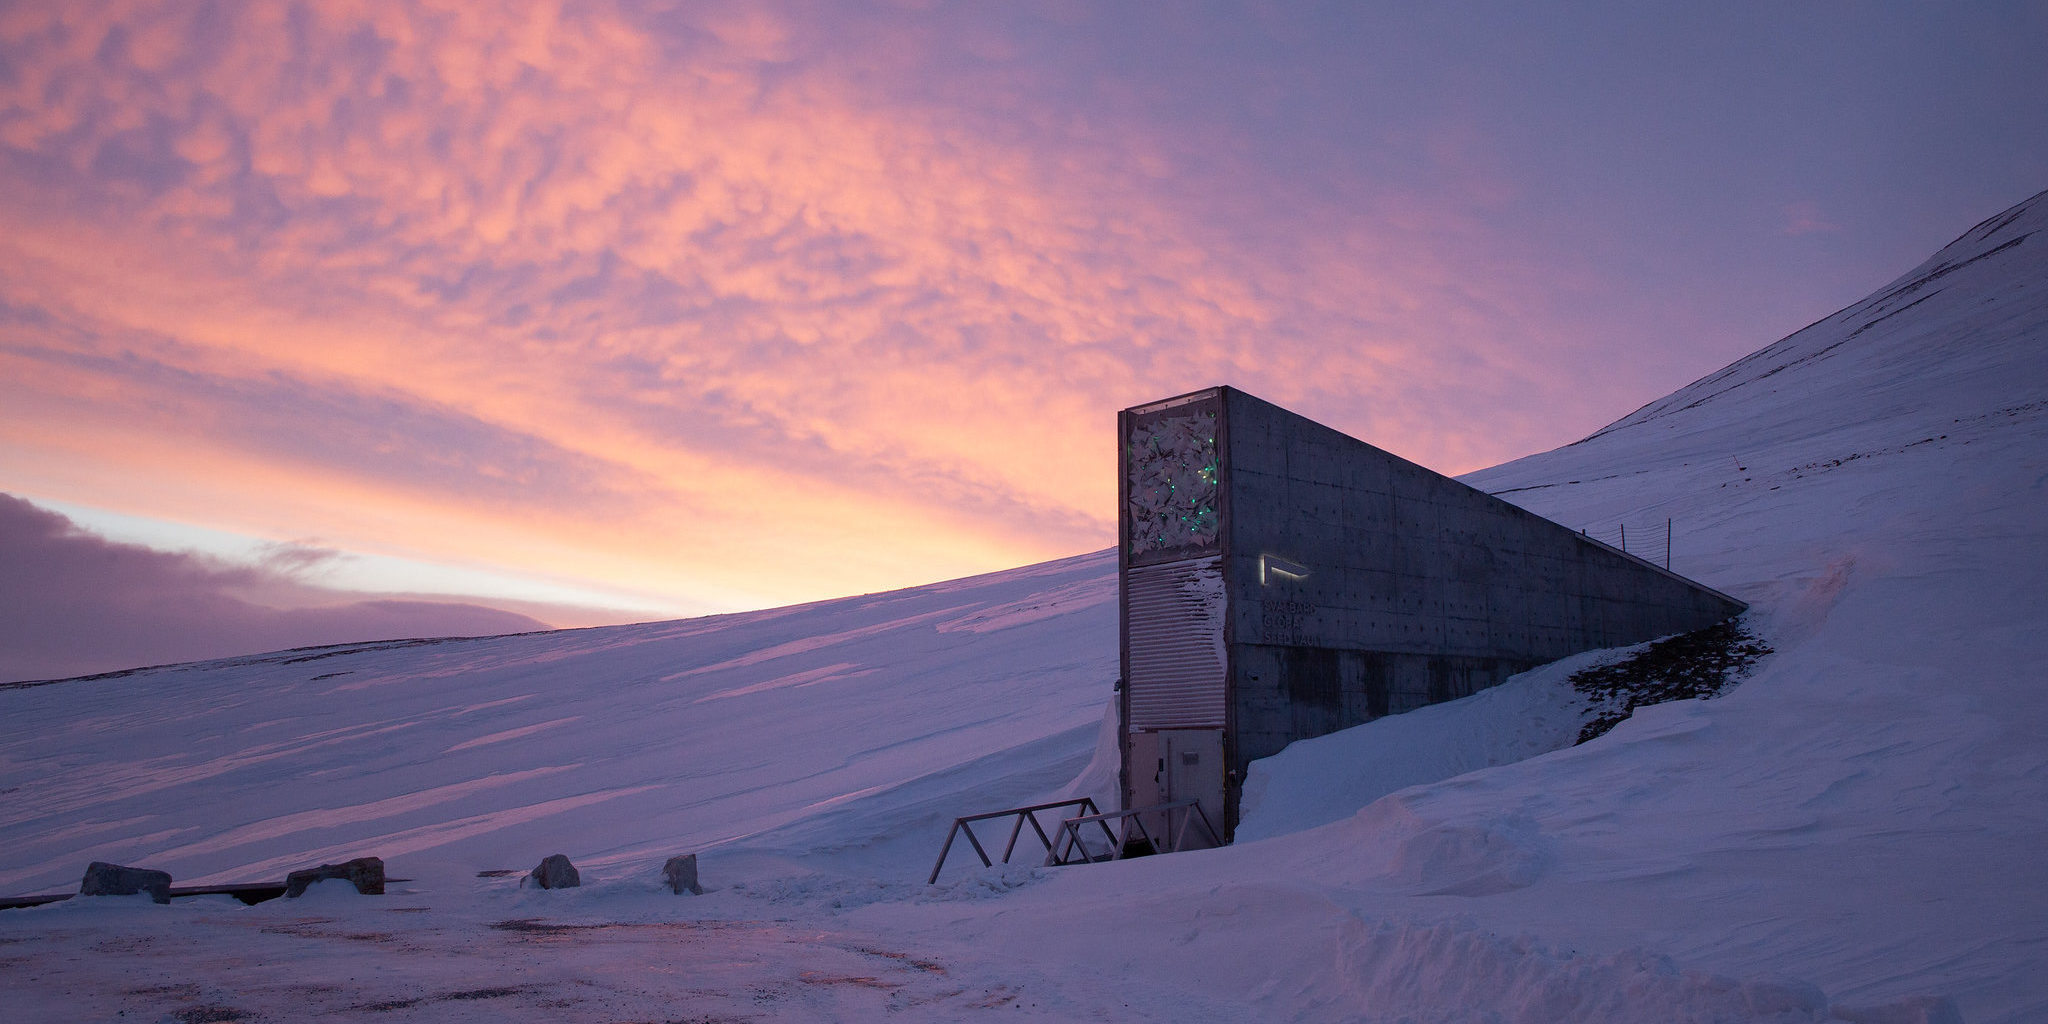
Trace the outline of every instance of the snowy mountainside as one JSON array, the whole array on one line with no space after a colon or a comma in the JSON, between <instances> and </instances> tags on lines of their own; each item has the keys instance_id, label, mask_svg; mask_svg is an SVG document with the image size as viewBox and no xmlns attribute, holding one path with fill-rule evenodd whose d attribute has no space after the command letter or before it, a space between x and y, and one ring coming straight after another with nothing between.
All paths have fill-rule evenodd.
<instances>
[{"instance_id":1,"label":"snowy mountainside","mask_svg":"<svg viewBox=\"0 0 2048 1024\"><path fill-rule=\"evenodd\" d=\"M161 668L0 692L8 728L1 738L0 893L74 888L85 861L147 862L190 884L267 879L301 866L363 853L456 860L476 868L521 867L558 848L593 866L710 848L749 836L755 848L774 848L774 830L829 815L834 825L813 842L844 846L904 838L924 857L949 818L994 800L1029 799L1060 788L1088 762L1115 673L1115 560L1102 553L951 583L783 609L674 622L460 640L358 644ZM876 837L834 807L889 805L887 835Z\"/></svg>"},{"instance_id":2,"label":"snowy mountainside","mask_svg":"<svg viewBox=\"0 0 2048 1024\"><path fill-rule=\"evenodd\" d=\"M1774 428L1755 432L1780 442L1794 439L1802 422L1808 429L1880 422L1896 428L1940 427L1937 396L1928 392L1929 377L1971 381L1973 406L1998 393L2014 400L2010 408L2041 397L2038 378L2000 372L2029 369L2023 349L2039 340L2027 328L2042 295L2045 239L2033 237L2043 229L2045 195L2040 195L1982 222L1936 254L1869 297L1636 411L1595 433L1589 440L1623 428L1650 423L1711 403L1758 412L1777 406ZM1831 423L1770 401L1769 395L1795 391L1808 403L1828 397L1841 398ZM1886 323L1930 302L1933 307L1886 327ZM1992 259L2001 262L1966 274L1970 267ZM1995 293L1983 288L1986 280L2001 282ZM1973 298L1986 308L1971 309Z\"/></svg>"},{"instance_id":3,"label":"snowy mountainside","mask_svg":"<svg viewBox=\"0 0 2048 1024\"><path fill-rule=\"evenodd\" d=\"M950 816L1058 793L1089 766L1115 665L1114 558L1107 552L934 587L724 618L410 646L361 644L0 692L0 892L68 888L89 858L164 866L185 881L257 877L362 851L423 882L376 901L153 908L79 905L0 913L0 979L37 976L21 1012L45 1020L163 1006L106 978L209 979L176 1013L219 1005L257 1016L710 1019L961 1019L995 1011L1012 1020L2029 1022L2048 1019L2048 731L2048 232L2047 193L1986 222L1873 296L1566 447L1471 475L1467 481L1572 527L1654 529L1674 520L1673 568L1753 603L1750 622L1777 650L1725 697L1649 707L1590 744L1566 746L1574 721L1543 687L1569 666L1543 667L1483 695L1298 744L1254 769L1270 777L1236 847L1085 868L954 874L932 889L919 885ZM560 849L589 871L586 889L538 893L471 877L477 867L523 868ZM648 881L664 855L702 849L710 895L678 900ZM292 962L318 990L236 971L256 959Z\"/></svg>"},{"instance_id":4,"label":"snowy mountainside","mask_svg":"<svg viewBox=\"0 0 2048 1024\"><path fill-rule=\"evenodd\" d=\"M1567 447L1473 474L1466 481L1570 526L1654 528L1674 519L1674 568L1752 602L1751 618L1779 651L1723 699L1647 708L1601 741L1389 795L1342 823L1291 837L1268 870L1328 879L1373 914L1471 912L1493 930L1527 932L1581 949L1650 948L1690 966L1741 976L1772 971L1803 979L1848 1002L1951 995L1965 1020L2048 1020L2048 987L2037 970L2048 939L2048 641L2048 339L2048 192L1985 222L1870 298ZM1375 733L1405 728L1390 718L1289 750L1305 764L1349 757L1352 773L1373 774ZM1258 856L1258 843L1217 857ZM1289 823L1253 823L1269 834Z\"/></svg>"},{"instance_id":5,"label":"snowy mountainside","mask_svg":"<svg viewBox=\"0 0 2048 1024\"><path fill-rule=\"evenodd\" d=\"M1670 511L1680 511L1674 496L1686 495L1685 510L1708 511L1728 498L1705 490L1774 488L1860 460L1930 449L1952 451L2048 414L2048 361L2042 358L2043 309L2048 295L2048 191L1981 223L1875 294L1630 414L1574 444L1470 474L1465 481L1571 525L1616 523L1629 514L1646 527L1661 509L1656 503L1598 500L1596 484L1686 468L1694 471L1660 487Z\"/></svg>"}]
</instances>

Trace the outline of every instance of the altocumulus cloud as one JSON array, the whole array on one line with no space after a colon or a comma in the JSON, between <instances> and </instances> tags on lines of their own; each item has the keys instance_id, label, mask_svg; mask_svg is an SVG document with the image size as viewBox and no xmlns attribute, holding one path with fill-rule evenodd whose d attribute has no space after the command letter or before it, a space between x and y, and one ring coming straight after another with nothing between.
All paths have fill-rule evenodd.
<instances>
[{"instance_id":1,"label":"altocumulus cloud","mask_svg":"<svg viewBox=\"0 0 2048 1024\"><path fill-rule=\"evenodd\" d=\"M1001 24L952 26L872 8L478 2L374 5L335 0L287 7L127 4L19 8L0 21L0 440L0 480L21 492L104 506L204 486L212 493L134 511L197 522L230 507L258 534L315 532L347 547L381 544L733 608L905 585L1100 547L1112 530L1107 414L1132 402L1227 379L1311 411L1337 411L1374 438L1429 438L1437 461L1465 467L1502 442L1498 423L1447 430L1419 377L1493 383L1501 407L1543 365L1514 345L1529 301L1497 267L1474 275L1418 255L1418 233L1438 244L1458 230L1344 195L1274 200L1219 167L1231 150L1148 129L1110 86L1072 89L1056 109L1036 106L1063 74L1002 55L1041 37L1086 38L1095 30L1022 13ZM1470 279L1490 282L1486 302L1469 302Z\"/></svg>"},{"instance_id":2,"label":"altocumulus cloud","mask_svg":"<svg viewBox=\"0 0 2048 1024\"><path fill-rule=\"evenodd\" d=\"M0 494L0 681L49 678L314 645L397 638L489 635L544 629L547 625L526 616L474 605L410 600L363 600L330 606L277 609L253 603L235 593L285 586L306 590L288 577L292 557L266 567L226 567L195 556L112 542L80 530L64 517L10 495Z\"/></svg>"}]
</instances>

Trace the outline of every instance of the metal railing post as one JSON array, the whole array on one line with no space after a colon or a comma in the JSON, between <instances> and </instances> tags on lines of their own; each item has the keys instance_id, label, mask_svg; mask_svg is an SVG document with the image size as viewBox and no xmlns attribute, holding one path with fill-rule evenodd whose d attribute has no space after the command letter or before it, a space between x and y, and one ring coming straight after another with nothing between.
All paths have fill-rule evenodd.
<instances>
[{"instance_id":1,"label":"metal railing post","mask_svg":"<svg viewBox=\"0 0 2048 1024\"><path fill-rule=\"evenodd\" d=\"M952 845L954 837L960 826L960 821L957 817L948 832L946 838L930 876L927 884L935 884Z\"/></svg>"},{"instance_id":2,"label":"metal railing post","mask_svg":"<svg viewBox=\"0 0 2048 1024\"><path fill-rule=\"evenodd\" d=\"M964 819L961 823L961 830L966 836L985 867L992 867L993 863L979 843L967 822Z\"/></svg>"},{"instance_id":3,"label":"metal railing post","mask_svg":"<svg viewBox=\"0 0 2048 1024\"><path fill-rule=\"evenodd\" d=\"M1066 830L1061 831L1061 840L1056 843L1035 818L1040 811L1078 808L1083 812L1076 820L1094 820L1100 812L1090 796L955 818L926 884L936 884L957 835L963 833L985 867L993 867L995 862L981 845L971 827L972 823L1007 816L1015 817L1001 857L1001 863L1009 863L1024 825L1028 821L1035 835L1048 852L1047 864L1066 863L1066 855L1057 848L1067 842ZM1086 847L1076 827L1072 832L1072 844L1086 854ZM1114 846L1115 836L1104 823L1103 830Z\"/></svg>"}]
</instances>

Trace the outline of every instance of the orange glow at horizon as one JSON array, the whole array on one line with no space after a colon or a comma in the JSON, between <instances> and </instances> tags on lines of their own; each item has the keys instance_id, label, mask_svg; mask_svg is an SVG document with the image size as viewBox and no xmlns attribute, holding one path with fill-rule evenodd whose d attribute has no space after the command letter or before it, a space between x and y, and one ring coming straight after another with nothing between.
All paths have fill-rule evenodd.
<instances>
[{"instance_id":1,"label":"orange glow at horizon","mask_svg":"<svg viewBox=\"0 0 2048 1024\"><path fill-rule=\"evenodd\" d=\"M11 198L0 205L0 301L12 310L0 335L0 490L272 537L607 585L704 609L758 606L904 586L1106 547L1114 530L1113 412L1122 406L1223 382L1326 415L1377 444L1454 473L1523 451L1553 428L1512 410L1447 423L1440 413L1456 379L1470 396L1565 379L1515 334L1525 312L1548 303L1528 269L1478 252L1479 228L1389 199L1382 209L1303 208L1322 234L1285 238L1257 199L1195 184L1209 155L1173 140L1083 124L992 124L894 87L895 65L820 58L813 30L763 11L690 6L655 17L607 4L335 3L251 7L204 25L187 5L56 5L0 11L0 38L14 75L0 86L0 137ZM1473 267L1496 271L1474 298Z\"/></svg>"}]
</instances>

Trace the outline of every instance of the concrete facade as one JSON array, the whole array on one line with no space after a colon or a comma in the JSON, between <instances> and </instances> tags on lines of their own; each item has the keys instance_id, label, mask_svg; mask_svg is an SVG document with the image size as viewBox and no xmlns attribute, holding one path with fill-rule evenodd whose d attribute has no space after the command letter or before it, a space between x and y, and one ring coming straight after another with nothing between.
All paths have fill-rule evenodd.
<instances>
[{"instance_id":1,"label":"concrete facade","mask_svg":"<svg viewBox=\"0 0 2048 1024\"><path fill-rule=\"evenodd\" d=\"M1486 494L1235 389L1223 387L1128 410L1120 416L1124 657L1124 774L1126 807L1191 796L1219 804L1225 832L1235 828L1239 790L1247 765L1294 741L1471 693L1524 670L1584 650L1625 645L1707 626L1744 609L1735 600ZM1176 729L1220 730L1221 756L1213 786L1168 778L1157 737ZM1162 612L1160 577L1177 571L1186 577L1177 605ZM1201 574L1220 564L1222 599L1204 601ZM1169 651L1161 630L1216 630ZM1133 570L1152 582L1133 611ZM1220 722L1179 709L1221 707ZM1211 673L1201 653L1212 646L1221 664ZM1133 621L1141 641L1133 661Z\"/></svg>"}]
</instances>

